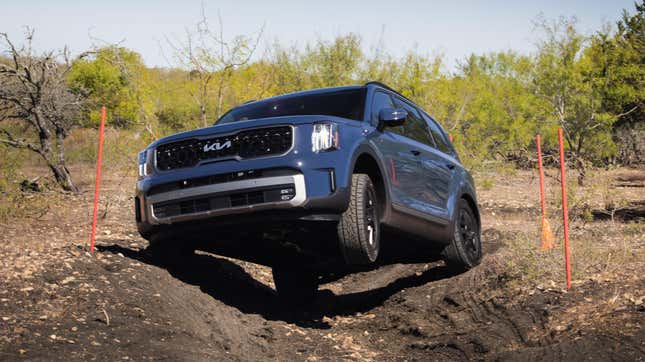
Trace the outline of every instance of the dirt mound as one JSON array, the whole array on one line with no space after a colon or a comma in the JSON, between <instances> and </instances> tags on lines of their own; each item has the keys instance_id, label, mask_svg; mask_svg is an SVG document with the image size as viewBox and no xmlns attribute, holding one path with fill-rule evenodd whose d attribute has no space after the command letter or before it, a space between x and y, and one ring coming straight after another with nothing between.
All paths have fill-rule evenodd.
<instances>
[{"instance_id":1,"label":"dirt mound","mask_svg":"<svg viewBox=\"0 0 645 362\"><path fill-rule=\"evenodd\" d=\"M26 301L18 305L7 303L2 304L2 315L20 315L20 319L6 321L2 329L7 342L2 351L4 356L25 356L34 359L90 359L113 360L127 357L139 360L149 358L157 359L190 360L219 359L230 355L232 359L252 359L259 354L266 355L269 351L262 320L256 316L247 316L174 277L163 271L116 253L97 253L95 257L73 250L66 251L76 256L71 263L49 265L47 273L32 281L33 287L21 285L9 285L3 299ZM212 269L209 273L218 273L222 270Z\"/></svg>"}]
</instances>

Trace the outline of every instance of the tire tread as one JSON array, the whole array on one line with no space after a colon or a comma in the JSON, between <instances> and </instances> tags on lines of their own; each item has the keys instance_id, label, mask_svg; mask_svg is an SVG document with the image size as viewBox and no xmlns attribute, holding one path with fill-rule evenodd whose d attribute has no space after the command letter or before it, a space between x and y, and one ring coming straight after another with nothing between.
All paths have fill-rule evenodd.
<instances>
[{"instance_id":1,"label":"tire tread","mask_svg":"<svg viewBox=\"0 0 645 362\"><path fill-rule=\"evenodd\" d=\"M362 214L365 207L365 188L372 187L372 182L367 174L354 174L352 177L352 182L349 207L342 216L338 226L339 239L343 256L346 262L351 265L363 265L373 262L364 251L369 241L369 236L365 231L365 220Z\"/></svg>"}]
</instances>

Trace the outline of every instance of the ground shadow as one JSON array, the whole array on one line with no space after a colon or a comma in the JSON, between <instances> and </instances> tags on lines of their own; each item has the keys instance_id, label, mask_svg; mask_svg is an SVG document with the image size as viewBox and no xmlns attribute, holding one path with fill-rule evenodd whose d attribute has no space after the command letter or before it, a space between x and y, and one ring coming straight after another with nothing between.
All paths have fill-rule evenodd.
<instances>
[{"instance_id":1,"label":"ground shadow","mask_svg":"<svg viewBox=\"0 0 645 362\"><path fill-rule=\"evenodd\" d=\"M212 297L245 313L258 314L269 320L280 320L310 328L329 328L330 326L322 321L323 316L332 317L342 315L349 315L359 312L366 312L380 305L390 297L403 289L414 287L453 276L455 274L444 266L438 266L427 270L420 274L414 274L400 278L382 287L360 292L338 295L328 290L321 290L312 304L296 308L285 305L273 289L257 281L240 266L232 261L209 254L193 254L180 263L171 263L165 262L146 249L141 250L115 244L104 246L97 246L98 252L120 253L126 257L144 263L164 268L174 277L185 283L197 286Z\"/></svg>"}]
</instances>

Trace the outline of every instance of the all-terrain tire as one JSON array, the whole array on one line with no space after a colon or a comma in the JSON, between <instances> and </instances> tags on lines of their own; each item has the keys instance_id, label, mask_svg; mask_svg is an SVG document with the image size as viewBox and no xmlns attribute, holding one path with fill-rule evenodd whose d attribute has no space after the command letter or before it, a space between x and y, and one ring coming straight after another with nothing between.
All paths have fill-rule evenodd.
<instances>
[{"instance_id":1,"label":"all-terrain tire","mask_svg":"<svg viewBox=\"0 0 645 362\"><path fill-rule=\"evenodd\" d=\"M378 213L378 201L376 195L375 189L371 180L367 174L353 174L352 178L351 193L349 207L343 214L337 228L340 247L343 256L346 263L350 265L366 265L375 262L378 257L380 248L380 221Z\"/></svg>"},{"instance_id":2,"label":"all-terrain tire","mask_svg":"<svg viewBox=\"0 0 645 362\"><path fill-rule=\"evenodd\" d=\"M318 290L318 280L316 274L308 270L300 268L278 267L273 267L272 274L278 295L286 304L294 306L307 304L313 300Z\"/></svg>"},{"instance_id":3,"label":"all-terrain tire","mask_svg":"<svg viewBox=\"0 0 645 362\"><path fill-rule=\"evenodd\" d=\"M448 267L459 272L467 271L480 263L482 257L481 238L481 232L479 223L469 203L465 199L460 199L457 205L456 216L451 235L451 242L443 250L442 255Z\"/></svg>"}]
</instances>

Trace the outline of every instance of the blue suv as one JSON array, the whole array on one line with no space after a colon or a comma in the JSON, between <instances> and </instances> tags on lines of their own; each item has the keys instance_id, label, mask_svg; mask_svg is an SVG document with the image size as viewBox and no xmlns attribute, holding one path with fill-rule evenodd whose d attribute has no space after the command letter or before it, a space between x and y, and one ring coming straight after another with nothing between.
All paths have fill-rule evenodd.
<instances>
[{"instance_id":1,"label":"blue suv","mask_svg":"<svg viewBox=\"0 0 645 362\"><path fill-rule=\"evenodd\" d=\"M310 256L336 250L340 259L350 265L364 265L376 262L384 244L397 242L396 238L405 235L440 247L446 263L456 269L467 270L481 261L480 219L474 183L438 122L407 98L382 83L370 82L364 85L308 90L245 103L229 110L213 126L172 135L154 142L139 154L139 179L136 186L135 209L137 227L141 235L150 241L150 250L161 250L175 259L195 249L198 241L212 246L231 245L239 247L237 254L257 254L255 259L272 266L276 288L281 296L312 295L317 287ZM384 231L394 231L392 238L382 237ZM269 245L277 246L272 253L266 252ZM265 251L256 253L258 245Z\"/></svg>"}]
</instances>

